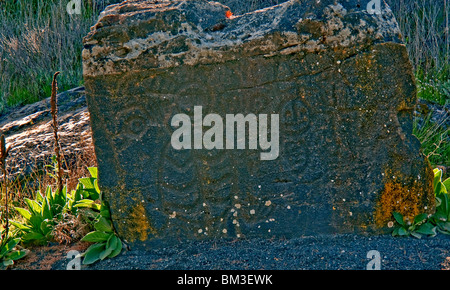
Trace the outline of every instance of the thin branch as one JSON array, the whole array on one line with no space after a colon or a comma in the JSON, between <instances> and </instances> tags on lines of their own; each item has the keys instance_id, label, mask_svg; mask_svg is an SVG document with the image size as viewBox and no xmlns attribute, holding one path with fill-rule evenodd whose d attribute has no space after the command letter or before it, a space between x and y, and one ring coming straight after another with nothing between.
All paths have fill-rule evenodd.
<instances>
[{"instance_id":1,"label":"thin branch","mask_svg":"<svg viewBox=\"0 0 450 290\"><path fill-rule=\"evenodd\" d=\"M54 135L54 149L56 157L57 165L57 188L58 192L62 192L63 187L62 174L61 161L61 157L59 139L58 133L57 112L57 83L56 79L60 72L56 72L53 77L52 85L51 100L51 112L53 120L53 125L52 123Z\"/></svg>"}]
</instances>

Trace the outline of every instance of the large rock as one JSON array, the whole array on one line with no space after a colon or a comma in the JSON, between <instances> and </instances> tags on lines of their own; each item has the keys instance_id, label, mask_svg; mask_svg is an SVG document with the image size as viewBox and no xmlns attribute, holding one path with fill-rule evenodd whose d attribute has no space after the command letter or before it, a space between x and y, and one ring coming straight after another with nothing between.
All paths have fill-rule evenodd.
<instances>
[{"instance_id":1,"label":"large rock","mask_svg":"<svg viewBox=\"0 0 450 290\"><path fill-rule=\"evenodd\" d=\"M432 173L429 163L419 151L420 143L412 134L412 113L417 99L413 73L397 24L389 8L382 4L381 14L369 14L366 10L369 1L291 1L240 15L226 16L227 7L219 2L196 1L127 1L107 8L84 41L83 67L94 142L100 173L100 186L111 206L112 217L118 233L129 243L136 246L153 246L190 239L229 237L278 237L355 232L383 232L394 211L401 212L408 220L420 213L433 211ZM248 127L235 127L237 141L226 136L229 120L239 114L247 117Z\"/></svg>"}]
</instances>

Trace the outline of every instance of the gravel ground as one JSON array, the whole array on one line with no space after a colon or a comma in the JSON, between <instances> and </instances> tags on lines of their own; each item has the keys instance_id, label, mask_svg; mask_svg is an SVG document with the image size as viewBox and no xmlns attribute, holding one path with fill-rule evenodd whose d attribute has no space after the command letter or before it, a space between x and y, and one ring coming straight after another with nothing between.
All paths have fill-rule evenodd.
<instances>
[{"instance_id":1,"label":"gravel ground","mask_svg":"<svg viewBox=\"0 0 450 290\"><path fill-rule=\"evenodd\" d=\"M101 261L89 266L81 266L85 270L241 270L365 270L369 262L374 260L374 256L367 257L370 250L378 251L380 258L380 270L435 270L450 269L450 236L440 234L435 237L422 239L393 237L389 235L375 236L340 235L316 237L308 237L285 240L276 239L268 240L261 239L241 240L222 240L195 242L188 242L172 247L139 251L133 250L125 251L115 258ZM53 264L52 269L65 269L69 260L61 259Z\"/></svg>"}]
</instances>

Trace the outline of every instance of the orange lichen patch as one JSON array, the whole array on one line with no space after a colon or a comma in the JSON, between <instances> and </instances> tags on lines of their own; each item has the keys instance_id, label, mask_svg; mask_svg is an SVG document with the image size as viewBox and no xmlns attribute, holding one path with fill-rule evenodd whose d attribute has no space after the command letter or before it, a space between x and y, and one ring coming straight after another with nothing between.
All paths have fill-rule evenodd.
<instances>
[{"instance_id":1,"label":"orange lichen patch","mask_svg":"<svg viewBox=\"0 0 450 290\"><path fill-rule=\"evenodd\" d=\"M156 235L156 230L152 227L146 215L144 206L140 203L135 206L131 213L130 218L127 223L127 232L130 233L130 237L128 237L131 241L135 241L137 238L141 241L146 241L149 233Z\"/></svg>"},{"instance_id":2,"label":"orange lichen patch","mask_svg":"<svg viewBox=\"0 0 450 290\"><path fill-rule=\"evenodd\" d=\"M415 216L422 213L429 213L433 211L434 207L434 195L430 187L431 185L426 182L425 183L414 180L407 182L398 175L397 178L385 178L387 179L384 184L384 188L379 198L375 213L375 220L376 226L381 227L387 226L389 222L393 220L392 212L399 212L404 218L406 222L412 222ZM396 175L388 174L386 171L385 176L394 176Z\"/></svg>"},{"instance_id":3,"label":"orange lichen patch","mask_svg":"<svg viewBox=\"0 0 450 290\"><path fill-rule=\"evenodd\" d=\"M419 194L415 193L415 190L411 191L411 189L401 184L396 182L391 181L386 183L385 184L384 190L382 193L379 201L379 205L376 212L376 221L378 226L382 226L386 225L388 221L392 220L392 212L398 212L402 214L406 220L412 221L415 216L420 213L419 206Z\"/></svg>"}]
</instances>

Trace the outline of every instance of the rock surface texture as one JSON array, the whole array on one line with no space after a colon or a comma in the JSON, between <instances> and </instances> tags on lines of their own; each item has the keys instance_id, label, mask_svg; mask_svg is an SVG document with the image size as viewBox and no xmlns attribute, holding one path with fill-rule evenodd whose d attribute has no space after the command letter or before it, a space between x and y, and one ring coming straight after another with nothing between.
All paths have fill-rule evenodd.
<instances>
[{"instance_id":1,"label":"rock surface texture","mask_svg":"<svg viewBox=\"0 0 450 290\"><path fill-rule=\"evenodd\" d=\"M394 211L401 212L408 220L420 213L434 211L431 166L419 151L420 143L412 134L413 111L417 99L413 73L397 24L389 8L383 4L379 14L369 14L366 9L368 1L292 1L227 18L228 7L217 2L197 1L127 1L107 7L84 41L83 68L101 188L109 202L116 229L125 241L136 247L164 245L182 240L228 237L298 237L304 235L343 233L383 232ZM261 119L261 115L279 116L279 154L274 160L260 160L261 150L253 150L250 143L243 149L206 149L196 142L195 106L201 106L203 116L215 114L225 119L226 115L253 114ZM193 149L176 149L171 141L177 128L172 121L177 114L185 114L193 121ZM276 138L276 128L269 123L269 137ZM249 120L246 141L254 133ZM202 134L211 128L204 119ZM214 138L226 139L217 133Z\"/></svg>"},{"instance_id":2,"label":"rock surface texture","mask_svg":"<svg viewBox=\"0 0 450 290\"><path fill-rule=\"evenodd\" d=\"M39 102L14 109L4 115L0 116L0 132L6 136L6 145L11 147L7 160L8 178L14 180L31 176L36 172L44 171L45 165L51 164L51 158L54 153L54 139L52 123L52 118L50 110L50 97ZM61 147L61 151L64 156L64 168L71 167L79 163L79 157L88 152L93 153L93 148L90 123L89 113L87 108L84 87L80 87L61 93L57 95L58 105L58 125Z\"/></svg>"}]
</instances>

